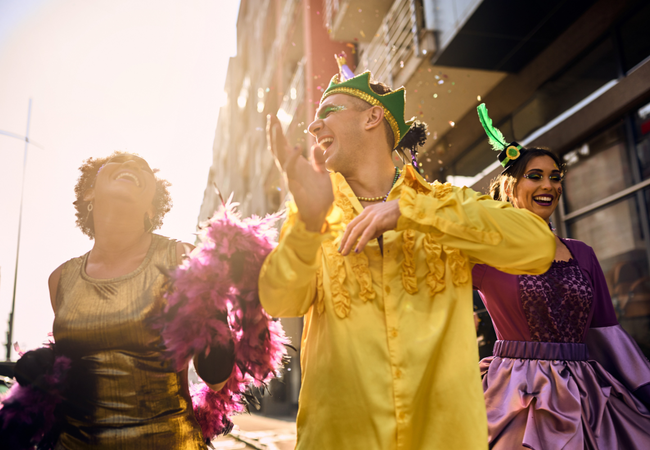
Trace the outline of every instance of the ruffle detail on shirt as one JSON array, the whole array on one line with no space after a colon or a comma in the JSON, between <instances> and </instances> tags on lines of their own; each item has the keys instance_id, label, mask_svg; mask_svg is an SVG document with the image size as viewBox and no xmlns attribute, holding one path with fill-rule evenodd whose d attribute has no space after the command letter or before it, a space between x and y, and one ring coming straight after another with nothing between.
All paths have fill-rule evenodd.
<instances>
[{"instance_id":1,"label":"ruffle detail on shirt","mask_svg":"<svg viewBox=\"0 0 650 450\"><path fill-rule=\"evenodd\" d=\"M365 302L375 298L375 292L373 288L373 284L367 256L362 252L357 254L353 252L348 257L351 263L351 267L359 285L359 297Z\"/></svg>"},{"instance_id":2,"label":"ruffle detail on shirt","mask_svg":"<svg viewBox=\"0 0 650 450\"><path fill-rule=\"evenodd\" d=\"M351 297L344 285L346 274L345 262L344 258L337 250L334 246L333 242L329 241L323 244L330 275L330 285L333 305L336 315L340 318L345 318L349 315L351 303Z\"/></svg>"},{"instance_id":3,"label":"ruffle detail on shirt","mask_svg":"<svg viewBox=\"0 0 650 450\"><path fill-rule=\"evenodd\" d=\"M423 244L425 252L427 265L429 272L427 275L426 280L429 290L430 297L432 298L439 292L443 291L446 285L444 277L445 273L445 262L441 259L442 251L442 246L435 241L432 234L427 234L424 239Z\"/></svg>"},{"instance_id":4,"label":"ruffle detail on shirt","mask_svg":"<svg viewBox=\"0 0 650 450\"><path fill-rule=\"evenodd\" d=\"M459 249L442 246L447 256L447 262L449 265L452 276L452 281L455 286L459 286L468 282L470 278L469 264L467 259Z\"/></svg>"},{"instance_id":5,"label":"ruffle detail on shirt","mask_svg":"<svg viewBox=\"0 0 650 450\"><path fill-rule=\"evenodd\" d=\"M339 193L337 193L335 200L335 204L341 211L343 216L343 220L347 225L355 218L354 208L348 197Z\"/></svg>"},{"instance_id":6,"label":"ruffle detail on shirt","mask_svg":"<svg viewBox=\"0 0 650 450\"><path fill-rule=\"evenodd\" d=\"M316 304L316 308L319 315L324 312L324 298L323 275L323 269L321 265L317 272L317 281Z\"/></svg>"},{"instance_id":7,"label":"ruffle detail on shirt","mask_svg":"<svg viewBox=\"0 0 650 450\"><path fill-rule=\"evenodd\" d=\"M418 292L417 279L415 275L414 244L415 246L415 234L413 230L405 230L402 235L402 248L404 256L402 267L402 283L405 290L410 294L415 294Z\"/></svg>"},{"instance_id":8,"label":"ruffle detail on shirt","mask_svg":"<svg viewBox=\"0 0 650 450\"><path fill-rule=\"evenodd\" d=\"M451 183L447 182L443 184L436 180L432 185L434 197L440 200L444 199L451 194L453 188Z\"/></svg>"}]
</instances>

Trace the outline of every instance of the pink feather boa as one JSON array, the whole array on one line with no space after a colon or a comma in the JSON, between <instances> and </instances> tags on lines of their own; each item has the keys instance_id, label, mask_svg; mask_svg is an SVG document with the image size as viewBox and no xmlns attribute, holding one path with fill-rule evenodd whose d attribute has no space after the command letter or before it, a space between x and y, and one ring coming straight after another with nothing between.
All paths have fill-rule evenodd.
<instances>
[{"instance_id":1,"label":"pink feather boa","mask_svg":"<svg viewBox=\"0 0 650 450\"><path fill-rule=\"evenodd\" d=\"M279 321L275 321L262 309L258 294L258 278L263 262L275 245L277 215L242 219L235 209L236 204L227 203L203 227L200 235L201 243L181 266L170 272L170 286L165 296L166 302L160 323L162 337L168 352L178 371L184 368L192 357L215 346L226 346L232 339L235 350L235 363L231 374L224 387L216 393L203 383L190 387L195 414L206 440L210 440L220 434L228 433L232 427L229 416L246 411L247 388L252 385L258 387L264 386L274 377L279 375L286 353L287 339ZM228 325L217 317L227 315Z\"/></svg>"}]
</instances>

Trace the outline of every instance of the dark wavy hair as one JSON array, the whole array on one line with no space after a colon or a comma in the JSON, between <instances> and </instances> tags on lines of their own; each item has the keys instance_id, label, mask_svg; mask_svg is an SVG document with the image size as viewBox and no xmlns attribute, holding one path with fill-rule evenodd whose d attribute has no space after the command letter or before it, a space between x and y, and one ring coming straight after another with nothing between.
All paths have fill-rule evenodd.
<instances>
[{"instance_id":1,"label":"dark wavy hair","mask_svg":"<svg viewBox=\"0 0 650 450\"><path fill-rule=\"evenodd\" d=\"M115 151L110 156L99 158L95 158L91 157L85 160L79 168L81 174L75 186L75 195L76 199L73 203L76 211L76 224L81 230L86 235L91 239L95 238L94 221L93 213L88 211L88 205L90 202L83 199L88 190L93 187L95 180L100 169L108 160L118 155L125 154L138 155L134 153ZM154 177L156 181L156 187L153 200L154 214L150 219L153 230L161 227L164 215L169 212L172 206L172 201L168 188L172 183L157 176L158 169L153 169Z\"/></svg>"},{"instance_id":2,"label":"dark wavy hair","mask_svg":"<svg viewBox=\"0 0 650 450\"><path fill-rule=\"evenodd\" d=\"M565 173L565 166L557 155L548 149L534 147L536 148L526 148L510 167L490 182L489 194L493 199L501 201L511 202L511 199L508 197L507 192L513 193L518 182L524 174L528 163L533 159L540 156L547 156L553 159L560 171L563 177Z\"/></svg>"}]
</instances>

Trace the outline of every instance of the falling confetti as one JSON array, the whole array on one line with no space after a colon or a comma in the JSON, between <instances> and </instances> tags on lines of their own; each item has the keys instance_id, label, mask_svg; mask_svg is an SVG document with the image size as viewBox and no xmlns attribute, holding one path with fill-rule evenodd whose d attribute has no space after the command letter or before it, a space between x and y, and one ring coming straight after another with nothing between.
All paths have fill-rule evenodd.
<instances>
[{"instance_id":1,"label":"falling confetti","mask_svg":"<svg viewBox=\"0 0 650 450\"><path fill-rule=\"evenodd\" d=\"M480 95L477 96L477 101L481 101L481 99L482 99Z\"/></svg>"},{"instance_id":2,"label":"falling confetti","mask_svg":"<svg viewBox=\"0 0 650 450\"><path fill-rule=\"evenodd\" d=\"M440 85L444 84L444 80L440 79L438 82L439 86Z\"/></svg>"},{"instance_id":3,"label":"falling confetti","mask_svg":"<svg viewBox=\"0 0 650 450\"><path fill-rule=\"evenodd\" d=\"M404 61L400 61L400 68L403 68L404 66Z\"/></svg>"},{"instance_id":4,"label":"falling confetti","mask_svg":"<svg viewBox=\"0 0 650 450\"><path fill-rule=\"evenodd\" d=\"M448 122L449 124L452 128L455 127L455 122L451 121Z\"/></svg>"},{"instance_id":5,"label":"falling confetti","mask_svg":"<svg viewBox=\"0 0 650 450\"><path fill-rule=\"evenodd\" d=\"M438 96L437 92L436 94L435 92L433 95L433 98L437 98Z\"/></svg>"},{"instance_id":6,"label":"falling confetti","mask_svg":"<svg viewBox=\"0 0 650 450\"><path fill-rule=\"evenodd\" d=\"M436 140L437 140L438 137L437 132L438 131L434 131L434 135L433 139Z\"/></svg>"},{"instance_id":7,"label":"falling confetti","mask_svg":"<svg viewBox=\"0 0 650 450\"><path fill-rule=\"evenodd\" d=\"M360 32L361 36L365 38L365 34L363 30L360 30Z\"/></svg>"}]
</instances>

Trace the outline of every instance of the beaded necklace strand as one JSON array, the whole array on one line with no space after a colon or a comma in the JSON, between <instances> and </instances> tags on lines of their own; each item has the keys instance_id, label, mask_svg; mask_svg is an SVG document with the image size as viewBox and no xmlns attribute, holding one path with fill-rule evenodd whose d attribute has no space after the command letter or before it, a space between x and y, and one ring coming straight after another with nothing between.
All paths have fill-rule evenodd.
<instances>
[{"instance_id":1,"label":"beaded necklace strand","mask_svg":"<svg viewBox=\"0 0 650 450\"><path fill-rule=\"evenodd\" d=\"M385 202L396 182L399 178L400 172L398 167L395 167L395 174L391 187L387 193L383 196L375 197L367 197L357 196L358 201L372 202L376 202L381 201Z\"/></svg>"}]
</instances>

